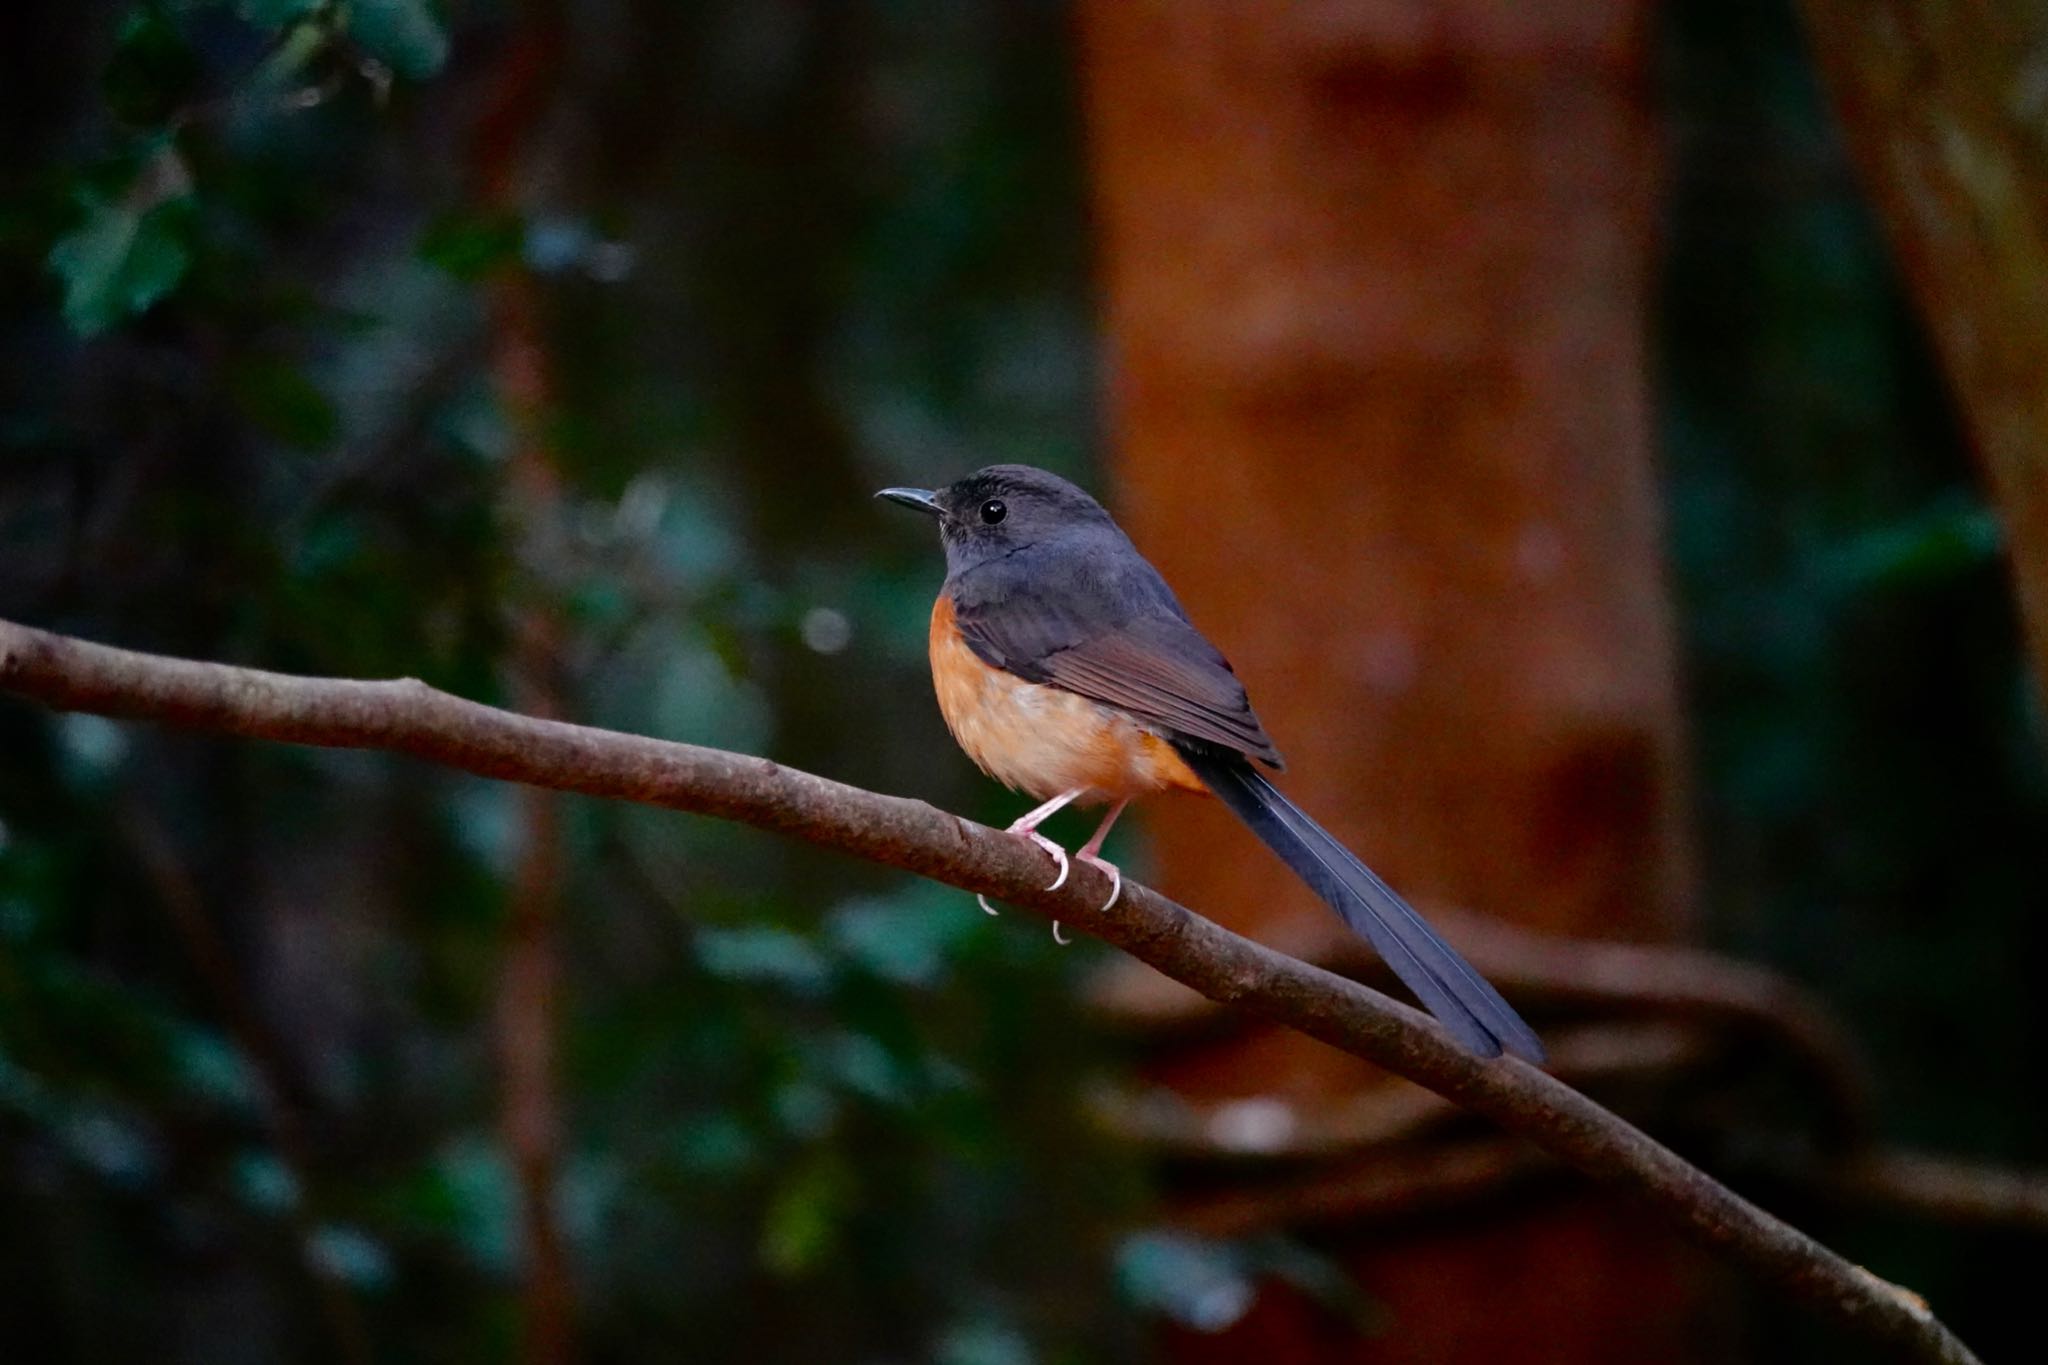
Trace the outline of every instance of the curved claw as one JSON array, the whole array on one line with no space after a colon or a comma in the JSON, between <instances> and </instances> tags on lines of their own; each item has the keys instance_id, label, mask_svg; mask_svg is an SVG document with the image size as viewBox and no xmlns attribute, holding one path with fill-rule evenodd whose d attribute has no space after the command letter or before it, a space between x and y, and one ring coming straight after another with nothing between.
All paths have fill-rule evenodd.
<instances>
[{"instance_id":1,"label":"curved claw","mask_svg":"<svg viewBox=\"0 0 2048 1365\"><path fill-rule=\"evenodd\" d=\"M1083 793L1079 790L1072 790L1055 797L1013 823L1005 832L1027 839L1051 855L1058 864L1059 870L1055 878L1045 889L1049 891L1057 890L1065 884L1071 873L1071 862L1067 853L1062 847L1036 830L1036 825ZM982 894L975 898L985 913L994 916L999 913ZM1059 924L1055 921L1054 938L1064 946L1067 942L1060 934ZM1092 848L1080 855L1093 862Z\"/></svg>"},{"instance_id":2,"label":"curved claw","mask_svg":"<svg viewBox=\"0 0 2048 1365\"><path fill-rule=\"evenodd\" d=\"M1117 865L1083 851L1077 857L1107 875L1112 880L1112 889L1109 896L1096 913L1106 912L1116 904L1121 895L1122 881L1121 872Z\"/></svg>"},{"instance_id":3,"label":"curved claw","mask_svg":"<svg viewBox=\"0 0 2048 1365\"><path fill-rule=\"evenodd\" d=\"M1067 853L1062 847L1047 837L1034 831L1022 831L1024 836L1052 855L1059 865L1059 872L1054 881L1049 884L1046 890L1056 890L1063 886L1071 871L1071 864Z\"/></svg>"},{"instance_id":4,"label":"curved claw","mask_svg":"<svg viewBox=\"0 0 2048 1365\"><path fill-rule=\"evenodd\" d=\"M1052 927L1052 933L1055 943L1061 946L1070 946L1070 941L1062 936L1061 925L1060 921L1054 920Z\"/></svg>"}]
</instances>

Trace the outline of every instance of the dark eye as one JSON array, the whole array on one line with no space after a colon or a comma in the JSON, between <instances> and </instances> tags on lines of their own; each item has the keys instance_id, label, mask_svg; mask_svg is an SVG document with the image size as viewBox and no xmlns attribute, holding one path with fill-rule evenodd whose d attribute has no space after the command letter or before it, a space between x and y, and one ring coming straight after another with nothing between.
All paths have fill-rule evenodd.
<instances>
[{"instance_id":1,"label":"dark eye","mask_svg":"<svg viewBox=\"0 0 2048 1365\"><path fill-rule=\"evenodd\" d=\"M1007 511L1005 503L999 499L990 499L982 504L979 510L980 517L984 524L993 525L1003 522Z\"/></svg>"}]
</instances>

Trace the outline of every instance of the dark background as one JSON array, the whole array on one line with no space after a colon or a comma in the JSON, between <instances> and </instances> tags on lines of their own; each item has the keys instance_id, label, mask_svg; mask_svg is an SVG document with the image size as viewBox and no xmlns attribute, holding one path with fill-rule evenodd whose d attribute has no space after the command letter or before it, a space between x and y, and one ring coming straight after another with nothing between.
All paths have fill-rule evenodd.
<instances>
[{"instance_id":1,"label":"dark background","mask_svg":"<svg viewBox=\"0 0 2048 1365\"><path fill-rule=\"evenodd\" d=\"M516 14L500 4L14 2L0 29L0 615L125 646L317 674L419 677L467 696L758 754L1003 824L1020 808L954 753L931 702L922 653L936 551L868 492L1021 459L1117 490L1098 412L1104 382L1072 15L1055 3L590 3ZM966 896L724 825L578 800L559 807L558 863L535 870L535 808L509 789L389 758L223 742L0 703L0 1353L26 1362L544 1359L558 1330L583 1360L801 1359L991 1365L1121 1358L1155 1348L1158 1317L1222 1327L1247 1284L1326 1271L1312 1238L1207 1244L1161 1230L1151 1162L1091 1122L1087 1093L1124 1063L1074 994L1100 949L1057 950L1026 917L984 918ZM1936 366L1850 171L1794 15L1777 3L1683 1L1657 16L1654 71L1663 166L1652 385L1683 665L1704 938L1813 986L1873 1058L1877 1127L1898 1142L2018 1166L2048 1157L2044 732L2020 651L1997 528ZM1767 1200L1859 1262L1918 1290L1989 1359L2018 1358L2048 1237L1872 1213L1764 1186ZM1847 1359L1835 1337L1746 1299L1745 1359ZM522 1166L518 1104L538 1098L549 1140ZM519 1040L525 1010L558 1040L553 1069ZM558 1253L528 1242L536 1177Z\"/></svg>"}]
</instances>

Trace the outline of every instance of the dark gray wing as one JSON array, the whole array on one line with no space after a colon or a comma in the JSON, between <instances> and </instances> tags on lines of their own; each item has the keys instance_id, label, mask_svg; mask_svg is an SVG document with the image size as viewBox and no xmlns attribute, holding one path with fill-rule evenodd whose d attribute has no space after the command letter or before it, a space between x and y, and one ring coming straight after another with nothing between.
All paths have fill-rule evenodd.
<instances>
[{"instance_id":1,"label":"dark gray wing","mask_svg":"<svg viewBox=\"0 0 2048 1365\"><path fill-rule=\"evenodd\" d=\"M1281 768L1281 757L1252 709L1245 690L1223 655L1194 628L1157 572L1119 535L1116 544L1047 545L978 567L949 584L957 625L970 649L985 662L1033 682L1055 686L1126 711L1165 734L1208 741Z\"/></svg>"}]
</instances>

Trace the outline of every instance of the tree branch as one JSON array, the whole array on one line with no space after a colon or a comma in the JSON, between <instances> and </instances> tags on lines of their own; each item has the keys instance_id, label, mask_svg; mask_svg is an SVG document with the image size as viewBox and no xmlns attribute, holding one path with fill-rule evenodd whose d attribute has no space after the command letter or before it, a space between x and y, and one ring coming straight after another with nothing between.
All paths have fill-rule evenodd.
<instances>
[{"instance_id":1,"label":"tree branch","mask_svg":"<svg viewBox=\"0 0 2048 1365\"><path fill-rule=\"evenodd\" d=\"M1976 1359L1916 1297L1858 1267L1719 1184L1660 1144L1552 1076L1508 1057L1485 1062L1462 1051L1428 1017L1358 984L1246 940L1141 886L1128 883L1113 913L1097 913L1109 890L1106 877L1082 865L1058 892L1042 890L1049 866L1042 852L1027 844L915 801L872 793L753 757L512 714L442 693L414 679L370 682L298 677L134 653L0 622L0 686L57 708L172 723L267 740L400 752L477 775L734 820L920 874L1080 926L1213 999L1262 1015L1389 1069L1501 1125L1596 1179L1641 1201L1694 1241L1742 1264L1767 1284L1911 1360L1970 1363Z\"/></svg>"}]
</instances>

